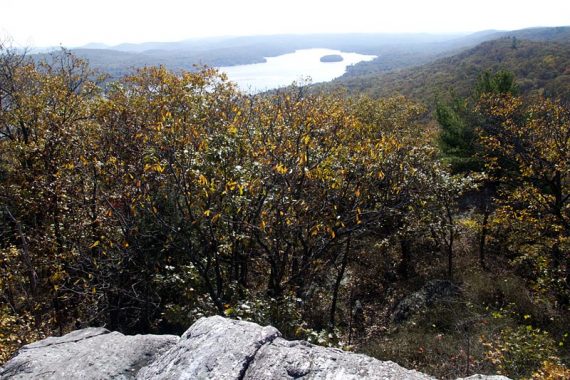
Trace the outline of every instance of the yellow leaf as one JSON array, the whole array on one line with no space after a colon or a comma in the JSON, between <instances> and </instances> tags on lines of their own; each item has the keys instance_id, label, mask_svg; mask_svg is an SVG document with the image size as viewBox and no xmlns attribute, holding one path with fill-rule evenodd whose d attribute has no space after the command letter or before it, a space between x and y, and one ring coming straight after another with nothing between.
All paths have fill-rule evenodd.
<instances>
[{"instance_id":1,"label":"yellow leaf","mask_svg":"<svg viewBox=\"0 0 570 380\"><path fill-rule=\"evenodd\" d=\"M311 233L312 238L313 237L317 235L319 230L317 226L314 226L311 230L310 235Z\"/></svg>"},{"instance_id":2,"label":"yellow leaf","mask_svg":"<svg viewBox=\"0 0 570 380\"><path fill-rule=\"evenodd\" d=\"M100 241L98 240L94 242L89 248L93 248L98 246L100 243Z\"/></svg>"},{"instance_id":3,"label":"yellow leaf","mask_svg":"<svg viewBox=\"0 0 570 380\"><path fill-rule=\"evenodd\" d=\"M208 180L207 179L204 175L200 174L198 181L200 185L206 185L208 184Z\"/></svg>"},{"instance_id":4,"label":"yellow leaf","mask_svg":"<svg viewBox=\"0 0 570 380\"><path fill-rule=\"evenodd\" d=\"M287 167L281 164L277 164L275 167L276 172L280 174L286 174L288 170Z\"/></svg>"}]
</instances>

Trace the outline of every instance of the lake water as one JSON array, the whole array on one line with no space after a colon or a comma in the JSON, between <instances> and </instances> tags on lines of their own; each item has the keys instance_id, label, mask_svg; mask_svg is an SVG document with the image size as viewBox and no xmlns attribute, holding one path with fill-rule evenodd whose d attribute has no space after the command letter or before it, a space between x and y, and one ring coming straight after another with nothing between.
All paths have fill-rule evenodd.
<instances>
[{"instance_id":1,"label":"lake water","mask_svg":"<svg viewBox=\"0 0 570 380\"><path fill-rule=\"evenodd\" d=\"M377 56L343 52L337 50L318 48L304 49L275 57L266 57L267 62L254 64L220 67L219 69L227 74L230 80L236 82L241 89L248 92L258 92L290 85L292 82L310 78L312 83L329 81L344 74L347 66L363 61L370 61ZM335 54L343 56L343 62L320 62L321 56Z\"/></svg>"}]
</instances>

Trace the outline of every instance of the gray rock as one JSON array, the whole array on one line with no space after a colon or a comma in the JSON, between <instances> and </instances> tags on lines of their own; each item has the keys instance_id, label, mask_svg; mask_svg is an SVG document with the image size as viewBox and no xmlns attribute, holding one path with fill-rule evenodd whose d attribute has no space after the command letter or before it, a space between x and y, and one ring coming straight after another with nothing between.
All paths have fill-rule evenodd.
<instances>
[{"instance_id":1,"label":"gray rock","mask_svg":"<svg viewBox=\"0 0 570 380\"><path fill-rule=\"evenodd\" d=\"M316 346L303 341L287 341L278 337L272 342L263 346L258 352L253 362L245 373L244 380L263 380L267 379L280 380L285 380L301 378L306 379L327 379L350 380L357 379L390 380L394 379L425 380L434 378L419 372L406 369L390 361L380 361L364 355L351 353L336 349Z\"/></svg>"},{"instance_id":2,"label":"gray rock","mask_svg":"<svg viewBox=\"0 0 570 380\"><path fill-rule=\"evenodd\" d=\"M396 307L391 317L391 320L396 323L401 323L412 317L413 315L437 302L454 298L460 294L460 288L448 280L434 280L428 282L418 291L411 294L401 301Z\"/></svg>"},{"instance_id":3,"label":"gray rock","mask_svg":"<svg viewBox=\"0 0 570 380\"><path fill-rule=\"evenodd\" d=\"M504 376L498 375L484 375L476 374L478 375L474 375L464 378L459 378L455 380L510 380L510 379Z\"/></svg>"},{"instance_id":4,"label":"gray rock","mask_svg":"<svg viewBox=\"0 0 570 380\"><path fill-rule=\"evenodd\" d=\"M404 368L392 362L384 362L366 356L313 345L303 341L288 341L281 338L279 331L270 326L264 327L248 322L232 320L217 316L198 320L181 337L149 335L127 336L100 328L92 328L75 331L62 337L49 338L23 347L15 357L0 368L0 379L173 379L259 380L312 379L342 380L369 379L397 380L434 379L428 375ZM501 376L483 376L478 375L464 379L507 380Z\"/></svg>"},{"instance_id":5,"label":"gray rock","mask_svg":"<svg viewBox=\"0 0 570 380\"><path fill-rule=\"evenodd\" d=\"M260 348L280 336L279 331L272 326L262 327L254 323L227 319L217 316L208 318L202 318L192 325L183 335L178 344L165 353L157 360L139 372L138 379L220 379L241 379Z\"/></svg>"},{"instance_id":6,"label":"gray rock","mask_svg":"<svg viewBox=\"0 0 570 380\"><path fill-rule=\"evenodd\" d=\"M0 373L0 379L51 379L55 380L68 379L134 379L139 369L151 362L159 355L178 341L179 337L168 335L146 335L126 336L118 332L110 332L103 328L87 328L72 332L61 337L51 337L22 347L17 356L5 364Z\"/></svg>"}]
</instances>

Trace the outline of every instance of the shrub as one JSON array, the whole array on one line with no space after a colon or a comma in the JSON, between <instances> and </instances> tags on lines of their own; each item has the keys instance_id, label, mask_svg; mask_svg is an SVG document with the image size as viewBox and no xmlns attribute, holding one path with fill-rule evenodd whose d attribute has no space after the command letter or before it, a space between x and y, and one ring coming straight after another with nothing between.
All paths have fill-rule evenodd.
<instances>
[{"instance_id":1,"label":"shrub","mask_svg":"<svg viewBox=\"0 0 570 380\"><path fill-rule=\"evenodd\" d=\"M515 378L522 378L527 377L541 370L548 371L548 367L544 367L544 362L549 362L556 363L558 360L555 342L548 332L534 327L530 325L525 326L509 327L504 328L492 341L483 343L488 349L486 356L498 369L501 374Z\"/></svg>"}]
</instances>

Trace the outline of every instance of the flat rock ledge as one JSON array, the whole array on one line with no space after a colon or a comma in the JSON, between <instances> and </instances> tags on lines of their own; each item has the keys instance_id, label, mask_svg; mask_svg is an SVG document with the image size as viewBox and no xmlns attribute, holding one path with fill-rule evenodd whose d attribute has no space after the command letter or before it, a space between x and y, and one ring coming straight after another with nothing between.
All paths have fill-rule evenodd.
<instances>
[{"instance_id":1,"label":"flat rock ledge","mask_svg":"<svg viewBox=\"0 0 570 380\"><path fill-rule=\"evenodd\" d=\"M186 380L213 379L226 380L306 379L349 380L353 379L412 380L434 379L428 375L404 368L390 361L380 361L367 356L313 345L303 341L288 341L282 338L278 330L270 326L264 327L250 322L238 321L215 316L198 320L180 337L165 335L144 335L128 336L101 328L89 328L75 331L61 337L53 337L22 347L16 356L0 368L0 379L169 379ZM475 375L465 379L506 380L501 376L491 376Z\"/></svg>"}]
</instances>

